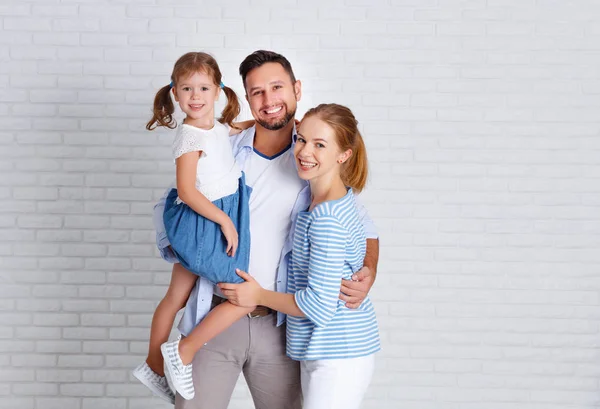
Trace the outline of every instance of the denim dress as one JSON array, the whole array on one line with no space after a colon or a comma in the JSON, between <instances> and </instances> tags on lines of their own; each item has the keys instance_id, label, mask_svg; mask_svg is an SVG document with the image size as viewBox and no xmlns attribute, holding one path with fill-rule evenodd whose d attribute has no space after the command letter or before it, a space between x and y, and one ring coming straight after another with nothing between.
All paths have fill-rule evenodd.
<instances>
[{"instance_id":1,"label":"denim dress","mask_svg":"<svg viewBox=\"0 0 600 409\"><path fill-rule=\"evenodd\" d=\"M213 283L239 283L244 281L235 272L236 267L247 272L249 265L250 237L249 224L249 196L252 189L245 184L245 176L236 164L231 151L228 128L216 122L212 129L206 131L183 123L178 127L173 146L173 156L175 160L185 153L197 151L203 152L197 166L196 188L231 219L238 233L238 247L233 258L226 253L227 244L220 225L198 214L189 206L180 200L176 189L171 189L167 197L163 214L163 220L168 241L174 254L183 267L195 274L205 278Z\"/></svg>"}]
</instances>

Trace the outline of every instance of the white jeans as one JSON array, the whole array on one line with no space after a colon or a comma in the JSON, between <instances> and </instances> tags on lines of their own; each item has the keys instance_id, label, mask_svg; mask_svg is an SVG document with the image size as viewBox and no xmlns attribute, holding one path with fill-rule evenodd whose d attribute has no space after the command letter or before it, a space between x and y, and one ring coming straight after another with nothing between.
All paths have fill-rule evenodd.
<instances>
[{"instance_id":1,"label":"white jeans","mask_svg":"<svg viewBox=\"0 0 600 409\"><path fill-rule=\"evenodd\" d=\"M301 384L304 401L303 409L358 409L371 380L374 369L374 354L363 357L344 359L332 359L300 362L301 372Z\"/></svg>"}]
</instances>

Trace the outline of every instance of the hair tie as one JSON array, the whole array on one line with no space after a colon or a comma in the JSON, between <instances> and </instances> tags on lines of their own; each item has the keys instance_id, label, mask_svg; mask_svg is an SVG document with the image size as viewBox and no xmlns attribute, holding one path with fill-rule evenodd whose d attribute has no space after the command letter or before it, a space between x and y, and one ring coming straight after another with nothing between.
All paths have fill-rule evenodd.
<instances>
[{"instance_id":1,"label":"hair tie","mask_svg":"<svg viewBox=\"0 0 600 409\"><path fill-rule=\"evenodd\" d=\"M174 81L171 81L169 85L170 88L173 88L174 86Z\"/></svg>"},{"instance_id":2,"label":"hair tie","mask_svg":"<svg viewBox=\"0 0 600 409\"><path fill-rule=\"evenodd\" d=\"M226 86L225 85L221 80L219 87L220 85L221 90L222 89Z\"/></svg>"}]
</instances>

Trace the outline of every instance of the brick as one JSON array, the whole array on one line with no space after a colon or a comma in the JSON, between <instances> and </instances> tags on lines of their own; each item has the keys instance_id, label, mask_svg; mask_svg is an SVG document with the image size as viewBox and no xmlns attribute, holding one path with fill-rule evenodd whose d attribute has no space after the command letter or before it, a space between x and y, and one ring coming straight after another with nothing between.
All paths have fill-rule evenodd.
<instances>
[{"instance_id":1,"label":"brick","mask_svg":"<svg viewBox=\"0 0 600 409\"><path fill-rule=\"evenodd\" d=\"M94 384L84 383L82 384L66 384L60 385L60 394L65 396L86 397L103 396L104 392L104 385L100 384Z\"/></svg>"},{"instance_id":2,"label":"brick","mask_svg":"<svg viewBox=\"0 0 600 409\"><path fill-rule=\"evenodd\" d=\"M33 409L35 404L34 398L23 398L9 397L7 398L3 398L0 402L0 408L5 409L19 408L20 409Z\"/></svg>"},{"instance_id":3,"label":"brick","mask_svg":"<svg viewBox=\"0 0 600 409\"><path fill-rule=\"evenodd\" d=\"M81 316L81 325L86 326L105 326L109 327L124 326L125 324L125 316L123 315L111 313L111 314L84 313L83 313Z\"/></svg>"},{"instance_id":4,"label":"brick","mask_svg":"<svg viewBox=\"0 0 600 409\"><path fill-rule=\"evenodd\" d=\"M17 367L51 367L56 365L57 359L56 355L36 354L20 354L11 357L11 365Z\"/></svg>"},{"instance_id":5,"label":"brick","mask_svg":"<svg viewBox=\"0 0 600 409\"><path fill-rule=\"evenodd\" d=\"M78 355L58 355L58 367L74 367L81 368L100 367L103 365L104 359L102 356Z\"/></svg>"},{"instance_id":6,"label":"brick","mask_svg":"<svg viewBox=\"0 0 600 409\"><path fill-rule=\"evenodd\" d=\"M83 402L82 409L126 409L127 405L127 399L123 398L89 398L85 397L87 398L83 398Z\"/></svg>"},{"instance_id":7,"label":"brick","mask_svg":"<svg viewBox=\"0 0 600 409\"><path fill-rule=\"evenodd\" d=\"M81 379L81 372L78 370L50 369L52 370L35 370L35 379L40 382L56 382L60 383L65 382L79 382Z\"/></svg>"},{"instance_id":8,"label":"brick","mask_svg":"<svg viewBox=\"0 0 600 409\"><path fill-rule=\"evenodd\" d=\"M90 328L75 327L71 328L63 328L62 332L63 338L67 339L84 340L101 340L106 339L108 335L108 331L103 328Z\"/></svg>"},{"instance_id":9,"label":"brick","mask_svg":"<svg viewBox=\"0 0 600 409\"><path fill-rule=\"evenodd\" d=\"M122 382L126 381L127 377L125 371L119 370L83 370L83 382L99 382L103 383L114 382Z\"/></svg>"}]
</instances>

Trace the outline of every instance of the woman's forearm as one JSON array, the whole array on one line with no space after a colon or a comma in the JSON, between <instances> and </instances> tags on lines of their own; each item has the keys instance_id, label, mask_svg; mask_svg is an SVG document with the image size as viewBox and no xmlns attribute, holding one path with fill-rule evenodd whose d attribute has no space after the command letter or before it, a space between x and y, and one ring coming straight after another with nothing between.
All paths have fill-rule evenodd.
<instances>
[{"instance_id":1,"label":"woman's forearm","mask_svg":"<svg viewBox=\"0 0 600 409\"><path fill-rule=\"evenodd\" d=\"M288 315L299 317L304 317L305 315L299 308L296 302L293 294L283 293L261 289L259 304Z\"/></svg>"}]
</instances>

